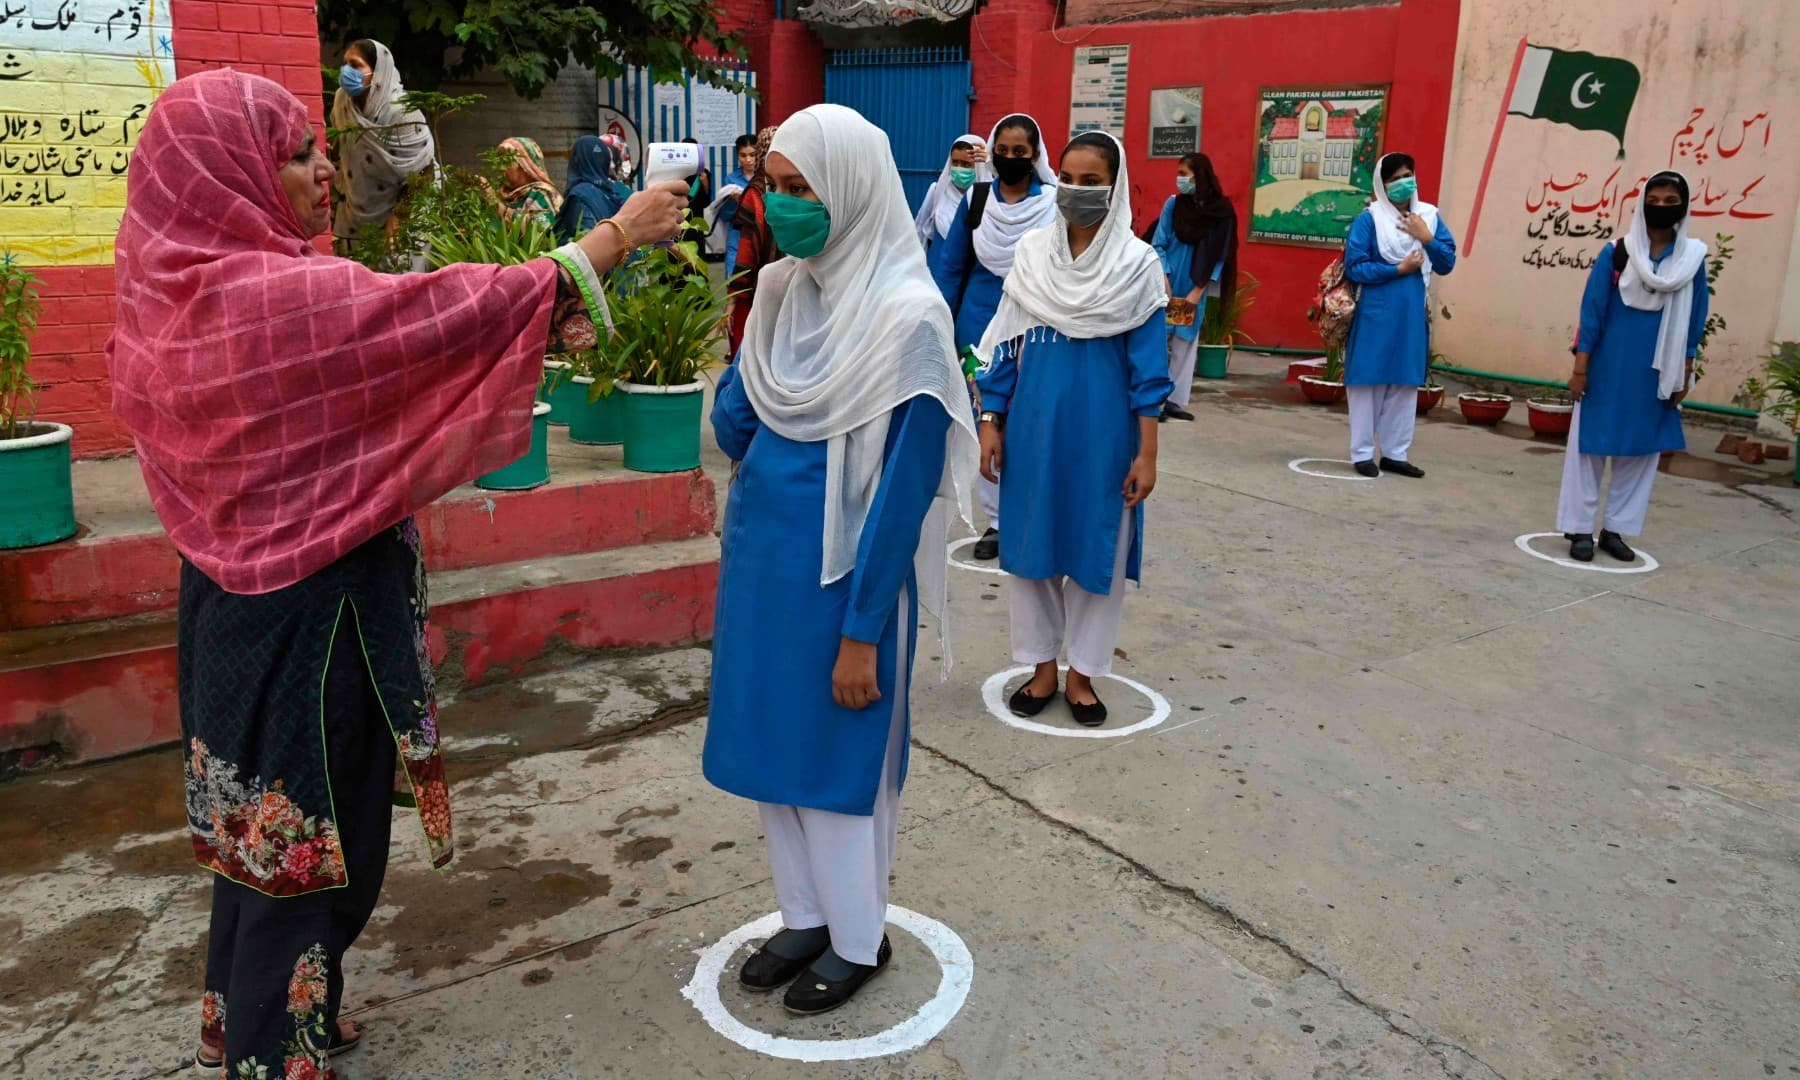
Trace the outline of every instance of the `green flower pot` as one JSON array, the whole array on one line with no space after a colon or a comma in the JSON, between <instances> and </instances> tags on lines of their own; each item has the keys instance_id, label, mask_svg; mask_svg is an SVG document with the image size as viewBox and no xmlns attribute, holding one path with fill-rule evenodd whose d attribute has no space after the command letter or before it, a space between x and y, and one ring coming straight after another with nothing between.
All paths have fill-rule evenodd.
<instances>
[{"instance_id":1,"label":"green flower pot","mask_svg":"<svg viewBox=\"0 0 1800 1080\"><path fill-rule=\"evenodd\" d=\"M569 434L571 441L582 445L616 446L625 441L625 397L616 387L614 392L591 402L588 397L593 380L584 376L576 376L570 382L577 403L570 406L569 419Z\"/></svg>"},{"instance_id":2,"label":"green flower pot","mask_svg":"<svg viewBox=\"0 0 1800 1080\"><path fill-rule=\"evenodd\" d=\"M585 391L575 386L572 380L562 375L572 366L566 362L546 359L544 363L544 377L539 397L551 405L548 422L554 426L568 426L577 407L585 403Z\"/></svg>"},{"instance_id":3,"label":"green flower pot","mask_svg":"<svg viewBox=\"0 0 1800 1080\"><path fill-rule=\"evenodd\" d=\"M550 475L547 459L548 417L552 406L544 402L534 404L531 445L524 455L507 466L477 477L475 481L476 486L484 489L506 491L532 489L547 483Z\"/></svg>"},{"instance_id":4,"label":"green flower pot","mask_svg":"<svg viewBox=\"0 0 1800 1080\"><path fill-rule=\"evenodd\" d=\"M642 472L665 473L696 469L700 463L700 424L704 398L704 384L700 382L668 387L648 386L619 382L615 390L624 391L625 413L624 465L629 469Z\"/></svg>"},{"instance_id":5,"label":"green flower pot","mask_svg":"<svg viewBox=\"0 0 1800 1080\"><path fill-rule=\"evenodd\" d=\"M71 453L72 428L64 424L42 423L27 426L34 434L16 439L0 440L0 490L5 492L6 511L0 514L0 549L24 548L64 540L77 532L72 496Z\"/></svg>"},{"instance_id":6,"label":"green flower pot","mask_svg":"<svg viewBox=\"0 0 1800 1080\"><path fill-rule=\"evenodd\" d=\"M1227 345L1212 345L1200 344L1197 349L1196 373L1199 377L1211 379L1225 379L1227 375L1231 346Z\"/></svg>"}]
</instances>

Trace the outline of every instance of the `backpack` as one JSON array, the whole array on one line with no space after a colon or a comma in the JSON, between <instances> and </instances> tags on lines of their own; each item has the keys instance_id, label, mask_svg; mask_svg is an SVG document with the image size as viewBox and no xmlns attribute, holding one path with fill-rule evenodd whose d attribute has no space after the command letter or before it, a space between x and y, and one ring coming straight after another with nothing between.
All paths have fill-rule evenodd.
<instances>
[{"instance_id":1,"label":"backpack","mask_svg":"<svg viewBox=\"0 0 1800 1080\"><path fill-rule=\"evenodd\" d=\"M1349 281L1346 274L1343 257L1340 253L1321 273L1313 307L1308 311L1308 319L1314 323L1323 342L1329 348L1337 347L1346 341L1352 325L1360 296L1360 287Z\"/></svg>"}]
</instances>

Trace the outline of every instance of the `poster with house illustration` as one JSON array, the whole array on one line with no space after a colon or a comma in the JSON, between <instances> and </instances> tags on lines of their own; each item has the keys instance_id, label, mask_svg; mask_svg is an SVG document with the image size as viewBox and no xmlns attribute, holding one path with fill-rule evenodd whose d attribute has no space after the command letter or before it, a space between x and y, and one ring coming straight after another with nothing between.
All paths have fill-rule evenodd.
<instances>
[{"instance_id":1,"label":"poster with house illustration","mask_svg":"<svg viewBox=\"0 0 1800 1080\"><path fill-rule=\"evenodd\" d=\"M1339 247L1346 237L1351 223L1369 200L1372 173L1379 156L1388 90L1387 86L1342 88L1263 89L1260 96L1256 177L1248 237L1252 240L1314 246Z\"/></svg>"}]
</instances>

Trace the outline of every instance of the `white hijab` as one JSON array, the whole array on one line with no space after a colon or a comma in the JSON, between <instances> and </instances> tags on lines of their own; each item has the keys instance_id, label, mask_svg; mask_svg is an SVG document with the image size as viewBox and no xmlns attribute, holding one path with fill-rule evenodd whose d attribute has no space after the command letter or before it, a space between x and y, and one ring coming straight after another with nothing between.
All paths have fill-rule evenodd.
<instances>
[{"instance_id":1,"label":"white hijab","mask_svg":"<svg viewBox=\"0 0 1800 1080\"><path fill-rule=\"evenodd\" d=\"M1618 285L1622 301L1635 310L1662 310L1653 365L1658 374L1658 397L1665 400L1686 387L1686 353L1696 277L1709 251L1705 242L1687 236L1688 214L1676 225L1671 254L1663 260L1660 272L1653 260L1641 200L1624 241L1629 260ZM1645 190L1659 179L1677 178L1685 201L1690 199L1688 183L1682 174L1670 172L1647 180Z\"/></svg>"},{"instance_id":2,"label":"white hijab","mask_svg":"<svg viewBox=\"0 0 1800 1080\"><path fill-rule=\"evenodd\" d=\"M938 179L926 194L915 220L921 243L928 246L934 238L946 236L954 220L955 212L963 200L965 192L956 188L951 179L952 160L948 156ZM988 143L977 135L965 133L954 140L953 145L965 143L986 150ZM978 167L977 178L982 178Z\"/></svg>"},{"instance_id":3,"label":"white hijab","mask_svg":"<svg viewBox=\"0 0 1800 1080\"><path fill-rule=\"evenodd\" d=\"M1043 190L1013 203L1006 203L1000 196L997 186L989 192L980 224L973 233L973 249L980 263L993 274L1004 280L1013 268L1016 245L1025 234L1047 226L1056 220L1055 193L1057 173L1050 166L1042 141L1041 127L1027 114L1013 113L996 123L988 143L991 148L996 142L1001 128L1016 117L1028 120L1039 130L1039 151L1033 168ZM991 164L979 179L992 180Z\"/></svg>"},{"instance_id":4,"label":"white hijab","mask_svg":"<svg viewBox=\"0 0 1800 1080\"><path fill-rule=\"evenodd\" d=\"M1020 241L1013 271L1006 279L1002 300L977 349L984 362L990 361L995 348L1041 325L1075 340L1111 337L1135 329L1169 301L1160 261L1154 250L1133 233L1129 193L1131 189L1122 143L1115 137L1102 131L1119 152L1119 164L1107 213L1090 245L1077 257L1071 253L1066 220L1056 213L1052 226L1027 235Z\"/></svg>"},{"instance_id":5,"label":"white hijab","mask_svg":"<svg viewBox=\"0 0 1800 1080\"><path fill-rule=\"evenodd\" d=\"M853 109L819 104L794 114L779 127L769 148L792 161L830 213L830 232L823 251L807 259L786 257L762 269L736 369L760 421L784 439L828 443L821 585L829 585L853 571L861 534L880 482L892 409L914 398L931 397L951 415L945 469L914 560L921 605L938 619L946 674L949 666L945 569L951 504L968 523L978 445L966 382L954 348L953 320L925 265L887 137Z\"/></svg>"},{"instance_id":6,"label":"white hijab","mask_svg":"<svg viewBox=\"0 0 1800 1080\"><path fill-rule=\"evenodd\" d=\"M1375 201L1369 208L1374 223L1379 251L1385 261L1398 266L1412 251L1423 251L1422 242L1401 227L1401 211L1394 206L1386 191L1386 183L1381 180L1383 163L1392 155L1383 155L1376 165L1373 175L1373 192ZM1422 218L1430 230L1435 233L1439 219L1438 208L1415 195L1409 211ZM1432 273L1430 260L1426 258L1421 264L1420 273L1428 292Z\"/></svg>"},{"instance_id":7,"label":"white hijab","mask_svg":"<svg viewBox=\"0 0 1800 1080\"><path fill-rule=\"evenodd\" d=\"M421 112L404 110L396 101L405 91L389 48L375 42L376 58L362 105L341 88L334 94L330 126L341 130L359 129L341 139L337 186L344 199L334 214L334 233L341 237L353 236L362 224L385 222L397 204L406 179L434 164L434 140Z\"/></svg>"}]
</instances>

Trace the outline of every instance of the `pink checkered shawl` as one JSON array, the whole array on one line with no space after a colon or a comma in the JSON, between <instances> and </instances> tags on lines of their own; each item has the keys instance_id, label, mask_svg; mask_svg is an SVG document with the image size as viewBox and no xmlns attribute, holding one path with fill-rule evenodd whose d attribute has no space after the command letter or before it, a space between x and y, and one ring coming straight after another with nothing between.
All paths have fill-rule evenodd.
<instances>
[{"instance_id":1,"label":"pink checkered shawl","mask_svg":"<svg viewBox=\"0 0 1800 1080\"><path fill-rule=\"evenodd\" d=\"M211 71L179 80L158 98L130 161L127 207L116 245L118 314L107 351L116 411L132 431L154 507L177 549L220 586L236 594L274 591L314 573L462 482L517 458L529 447L532 407L549 332L557 272L549 259L511 267L462 265L427 275L386 276L315 250L286 197L278 171L299 146L309 127L303 105L270 80L229 71Z\"/></svg>"}]
</instances>

